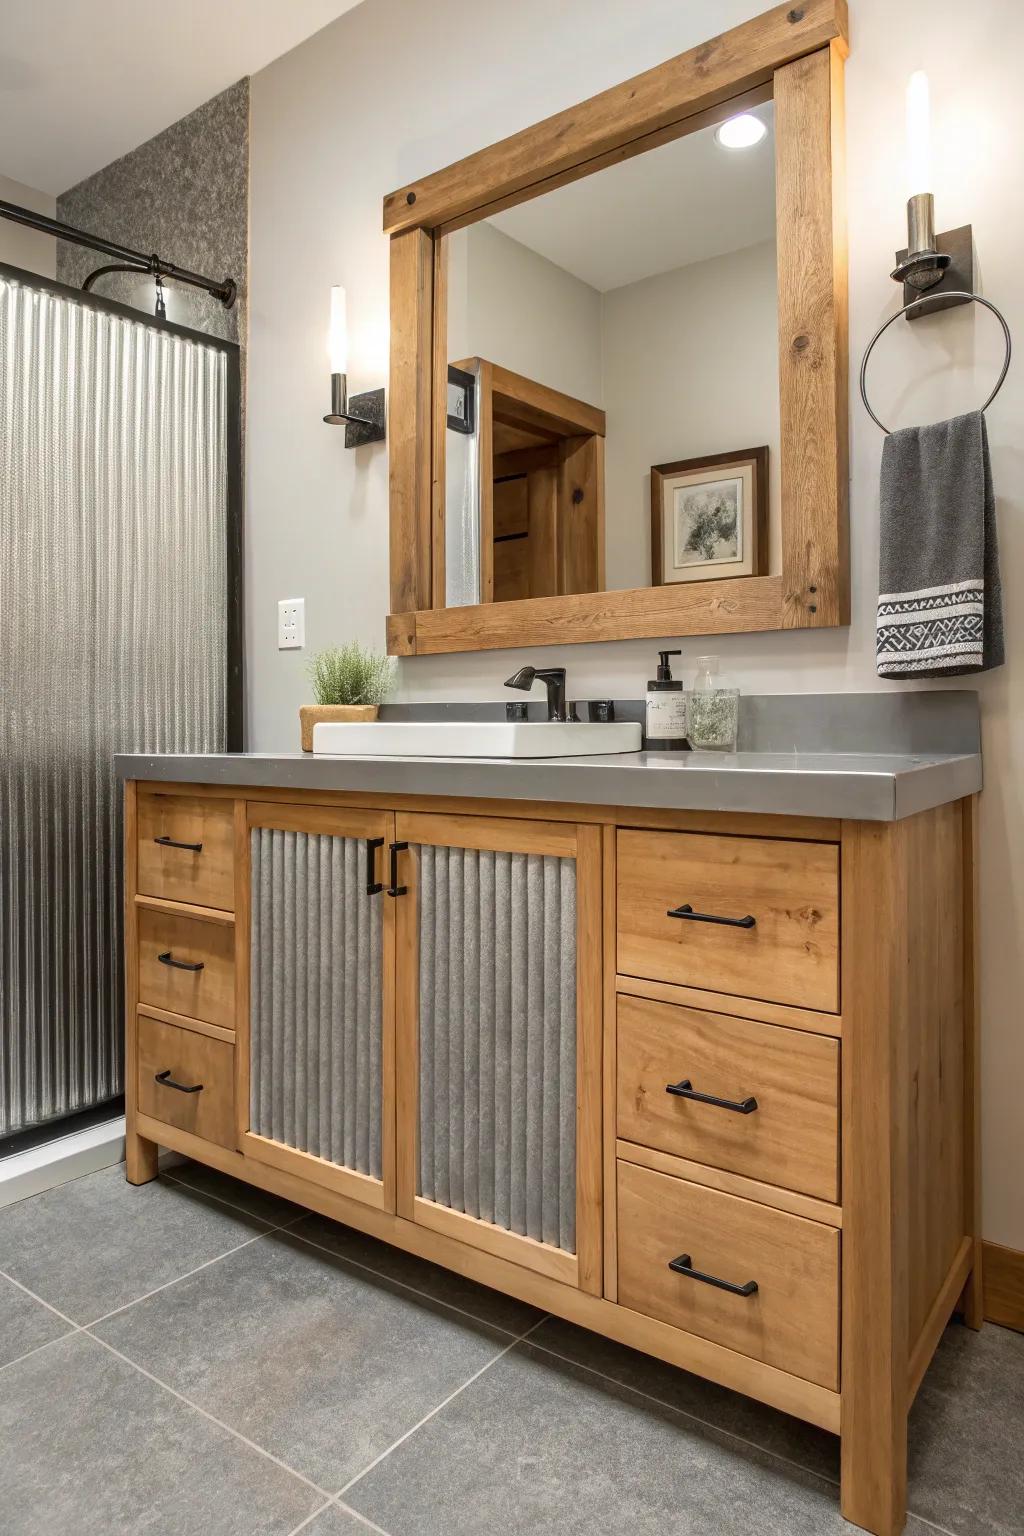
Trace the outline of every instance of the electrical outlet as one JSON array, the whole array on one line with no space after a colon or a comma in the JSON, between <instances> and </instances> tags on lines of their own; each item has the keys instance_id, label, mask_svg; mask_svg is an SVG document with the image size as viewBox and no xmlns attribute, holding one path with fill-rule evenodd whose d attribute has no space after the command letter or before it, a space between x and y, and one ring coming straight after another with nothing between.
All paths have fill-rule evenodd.
<instances>
[{"instance_id":1,"label":"electrical outlet","mask_svg":"<svg viewBox=\"0 0 1024 1536\"><path fill-rule=\"evenodd\" d=\"M305 645L305 621L304 598L280 600L278 604L278 650L299 649Z\"/></svg>"}]
</instances>

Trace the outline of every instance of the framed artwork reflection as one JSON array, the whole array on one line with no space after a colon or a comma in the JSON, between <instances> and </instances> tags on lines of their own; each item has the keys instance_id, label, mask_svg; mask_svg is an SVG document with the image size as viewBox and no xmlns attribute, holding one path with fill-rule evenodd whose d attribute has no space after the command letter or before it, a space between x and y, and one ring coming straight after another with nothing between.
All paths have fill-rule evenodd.
<instances>
[{"instance_id":1,"label":"framed artwork reflection","mask_svg":"<svg viewBox=\"0 0 1024 1536\"><path fill-rule=\"evenodd\" d=\"M652 585L763 574L767 566L768 446L763 446L658 465L651 467Z\"/></svg>"}]
</instances>

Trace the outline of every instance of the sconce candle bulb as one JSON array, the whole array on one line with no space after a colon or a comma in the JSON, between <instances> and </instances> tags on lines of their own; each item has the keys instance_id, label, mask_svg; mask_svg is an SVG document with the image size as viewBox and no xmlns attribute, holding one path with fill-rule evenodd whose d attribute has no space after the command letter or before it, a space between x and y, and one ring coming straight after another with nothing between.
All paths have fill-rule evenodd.
<instances>
[{"instance_id":1,"label":"sconce candle bulb","mask_svg":"<svg viewBox=\"0 0 1024 1536\"><path fill-rule=\"evenodd\" d=\"M348 373L348 320L345 307L345 288L333 287L331 291L331 321L327 336L327 354L331 361L331 373Z\"/></svg>"},{"instance_id":2,"label":"sconce candle bulb","mask_svg":"<svg viewBox=\"0 0 1024 1536\"><path fill-rule=\"evenodd\" d=\"M917 291L927 290L940 281L951 257L937 252L935 231L934 200L931 188L930 118L929 86L927 74L919 69L909 79L906 96L906 156L908 193L907 212L907 254L891 275L895 281L908 284Z\"/></svg>"},{"instance_id":3,"label":"sconce candle bulb","mask_svg":"<svg viewBox=\"0 0 1024 1536\"><path fill-rule=\"evenodd\" d=\"M907 169L908 198L912 199L918 194L932 192L931 179L929 86L927 73L919 70L910 75L906 96Z\"/></svg>"},{"instance_id":4,"label":"sconce candle bulb","mask_svg":"<svg viewBox=\"0 0 1024 1536\"><path fill-rule=\"evenodd\" d=\"M331 290L328 350L331 372L331 411L323 417L325 423L345 426L345 447L355 447L385 440L385 391L381 389L354 396L349 403L347 388L348 347L347 324L347 305L345 289L336 284Z\"/></svg>"}]
</instances>

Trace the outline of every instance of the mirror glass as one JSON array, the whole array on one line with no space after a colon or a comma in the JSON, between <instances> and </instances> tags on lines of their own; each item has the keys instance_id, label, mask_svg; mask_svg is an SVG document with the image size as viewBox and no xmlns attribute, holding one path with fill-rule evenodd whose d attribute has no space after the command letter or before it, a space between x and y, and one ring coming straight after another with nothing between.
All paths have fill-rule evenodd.
<instances>
[{"instance_id":1,"label":"mirror glass","mask_svg":"<svg viewBox=\"0 0 1024 1536\"><path fill-rule=\"evenodd\" d=\"M723 126L704 128L457 231L448 238L448 416L445 495L446 599L448 606L771 573L779 569L779 422L773 110L770 100ZM757 139L744 147L727 147L729 137Z\"/></svg>"}]
</instances>

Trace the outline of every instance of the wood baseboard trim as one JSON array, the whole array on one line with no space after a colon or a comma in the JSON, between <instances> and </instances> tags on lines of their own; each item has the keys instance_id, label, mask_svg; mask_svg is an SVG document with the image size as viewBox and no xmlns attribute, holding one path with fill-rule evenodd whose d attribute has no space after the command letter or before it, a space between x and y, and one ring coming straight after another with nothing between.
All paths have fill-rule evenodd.
<instances>
[{"instance_id":1,"label":"wood baseboard trim","mask_svg":"<svg viewBox=\"0 0 1024 1536\"><path fill-rule=\"evenodd\" d=\"M1024 1252L985 1241L982 1245L982 1274L984 1318L989 1321L1024 1333Z\"/></svg>"}]
</instances>

